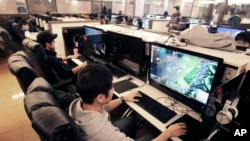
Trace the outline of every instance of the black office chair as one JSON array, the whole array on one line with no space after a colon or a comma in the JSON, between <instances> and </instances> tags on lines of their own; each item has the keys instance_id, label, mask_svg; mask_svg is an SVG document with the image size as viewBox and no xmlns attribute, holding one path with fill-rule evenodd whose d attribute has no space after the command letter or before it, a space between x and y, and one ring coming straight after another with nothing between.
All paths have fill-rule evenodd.
<instances>
[{"instance_id":1,"label":"black office chair","mask_svg":"<svg viewBox=\"0 0 250 141\"><path fill-rule=\"evenodd\" d=\"M32 83L31 82L37 77L37 75L33 68L33 65L29 57L23 51L19 51L11 55L8 59L8 64L10 72L14 75L15 75L16 79L17 79L19 84L21 88L25 95L27 91L28 86Z\"/></svg>"},{"instance_id":2,"label":"black office chair","mask_svg":"<svg viewBox=\"0 0 250 141\"><path fill-rule=\"evenodd\" d=\"M76 93L76 88L75 90L74 86L71 87L72 82L73 84L73 80L72 79L62 80L58 78L56 73L48 67L47 62L47 56L43 47L43 46L36 42L26 38L27 39L24 39L22 43L25 51L32 59L34 63L35 69L39 76L43 77L44 78L51 84L56 88L61 90L65 90L65 88L72 87L71 88L73 89L68 92L72 93Z\"/></svg>"},{"instance_id":3,"label":"black office chair","mask_svg":"<svg viewBox=\"0 0 250 141\"><path fill-rule=\"evenodd\" d=\"M46 80L41 77L38 77L32 82L28 88L27 94L26 95L24 99L24 105L26 113L31 121L33 129L36 131L42 141L82 141L82 135L81 135L79 127L75 124L74 120L70 117L68 113L63 110L60 103L57 98L56 98L52 95L53 89ZM55 92L54 95L58 94L59 93ZM67 93L64 94L67 95Z\"/></svg>"},{"instance_id":4,"label":"black office chair","mask_svg":"<svg viewBox=\"0 0 250 141\"><path fill-rule=\"evenodd\" d=\"M4 45L10 49L13 53L17 53L16 52L21 50L21 47L16 44L12 39L10 35L7 31L8 30L0 30L0 35L4 41Z\"/></svg>"}]
</instances>

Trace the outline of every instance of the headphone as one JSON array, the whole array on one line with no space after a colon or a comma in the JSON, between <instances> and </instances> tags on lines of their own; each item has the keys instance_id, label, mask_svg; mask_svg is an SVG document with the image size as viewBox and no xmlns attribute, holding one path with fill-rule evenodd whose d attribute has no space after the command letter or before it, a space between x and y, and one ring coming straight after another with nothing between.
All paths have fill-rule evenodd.
<instances>
[{"instance_id":1,"label":"headphone","mask_svg":"<svg viewBox=\"0 0 250 141\"><path fill-rule=\"evenodd\" d=\"M239 101L239 97L237 96L233 101L233 102L230 100L226 100L226 101L221 111L219 111L216 115L216 119L219 123L223 124L227 124L231 122L232 120L238 116L238 112L237 107L236 107Z\"/></svg>"},{"instance_id":2,"label":"headphone","mask_svg":"<svg viewBox=\"0 0 250 141\"><path fill-rule=\"evenodd\" d=\"M205 113L206 111L206 116L211 117L215 116L217 112L221 110L222 108L222 104L223 90L221 87L216 88L216 91L211 94L209 98L209 101L207 105Z\"/></svg>"}]
</instances>

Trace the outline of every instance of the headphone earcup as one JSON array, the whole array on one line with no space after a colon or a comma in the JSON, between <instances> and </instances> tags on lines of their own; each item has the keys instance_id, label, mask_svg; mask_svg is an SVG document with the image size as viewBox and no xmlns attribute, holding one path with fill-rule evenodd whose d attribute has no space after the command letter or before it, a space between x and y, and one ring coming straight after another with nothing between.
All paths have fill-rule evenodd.
<instances>
[{"instance_id":1,"label":"headphone earcup","mask_svg":"<svg viewBox=\"0 0 250 141\"><path fill-rule=\"evenodd\" d=\"M208 106L207 104L206 115L209 117L214 117L216 114L218 110L219 112L222 108L221 104L217 101L212 101L214 102L209 102Z\"/></svg>"},{"instance_id":2,"label":"headphone earcup","mask_svg":"<svg viewBox=\"0 0 250 141\"><path fill-rule=\"evenodd\" d=\"M224 111L223 110L219 111L216 115L216 119L219 123L223 124L227 124L231 122L233 118L233 116L231 112L227 111Z\"/></svg>"}]
</instances>

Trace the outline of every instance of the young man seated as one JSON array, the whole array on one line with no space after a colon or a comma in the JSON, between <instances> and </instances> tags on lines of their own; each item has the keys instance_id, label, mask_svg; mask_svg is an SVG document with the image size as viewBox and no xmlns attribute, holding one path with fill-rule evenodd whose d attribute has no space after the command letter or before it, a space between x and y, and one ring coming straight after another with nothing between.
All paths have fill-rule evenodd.
<instances>
[{"instance_id":1,"label":"young man seated","mask_svg":"<svg viewBox=\"0 0 250 141\"><path fill-rule=\"evenodd\" d=\"M124 101L129 102L138 102L137 98L142 96L136 92L132 92L122 98L112 100L114 90L112 82L113 78L111 71L103 65L92 63L94 64L89 64L82 70L78 74L76 83L77 89L79 93L81 98L74 100L71 104L69 110L69 114L75 121L80 128L82 133L83 139L87 141L133 141L135 136L136 128L136 122L134 118L130 117L124 118L113 124L110 120L110 116L108 112L114 109L123 103ZM184 123L178 123L168 127L167 129L158 136L154 138L148 135L143 136L135 140L145 141L152 140L159 141L163 141L167 140L171 137L183 135L186 133L186 127Z\"/></svg>"},{"instance_id":2,"label":"young man seated","mask_svg":"<svg viewBox=\"0 0 250 141\"><path fill-rule=\"evenodd\" d=\"M36 41L37 39L38 32L30 32L30 27L27 21L25 20L21 20L19 23L20 26L22 30L23 34L25 37L30 39Z\"/></svg>"},{"instance_id":3,"label":"young man seated","mask_svg":"<svg viewBox=\"0 0 250 141\"><path fill-rule=\"evenodd\" d=\"M62 79L67 79L74 78L77 73L87 65L87 63L86 61L82 63L82 64L72 68L71 66L70 66L63 62L73 58L77 58L79 56L75 55L70 55L66 57L60 58L57 57L57 54L55 50L55 39L57 38L57 34L51 34L50 32L44 31L43 32L39 32L39 33L37 36L37 42L39 42L44 48L47 55L47 61L46 59L47 67L54 71L58 77Z\"/></svg>"}]
</instances>

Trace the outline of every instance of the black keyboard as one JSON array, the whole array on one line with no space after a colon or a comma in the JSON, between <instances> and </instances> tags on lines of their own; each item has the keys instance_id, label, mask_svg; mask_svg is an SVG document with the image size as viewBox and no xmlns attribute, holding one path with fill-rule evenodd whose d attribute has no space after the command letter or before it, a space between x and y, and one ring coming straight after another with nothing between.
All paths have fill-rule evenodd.
<instances>
[{"instance_id":1,"label":"black keyboard","mask_svg":"<svg viewBox=\"0 0 250 141\"><path fill-rule=\"evenodd\" d=\"M106 67L112 72L114 76L118 77L125 76L127 73L109 64L105 64Z\"/></svg>"},{"instance_id":2,"label":"black keyboard","mask_svg":"<svg viewBox=\"0 0 250 141\"><path fill-rule=\"evenodd\" d=\"M138 92L143 96L141 97L139 102L136 102L136 104L137 104L144 109L149 113L162 122L165 123L170 119L176 115L176 113L167 107L161 104L155 100L148 96L144 93L140 91Z\"/></svg>"}]
</instances>

